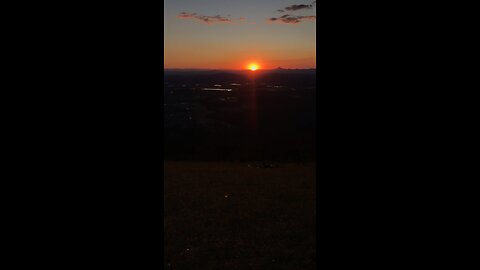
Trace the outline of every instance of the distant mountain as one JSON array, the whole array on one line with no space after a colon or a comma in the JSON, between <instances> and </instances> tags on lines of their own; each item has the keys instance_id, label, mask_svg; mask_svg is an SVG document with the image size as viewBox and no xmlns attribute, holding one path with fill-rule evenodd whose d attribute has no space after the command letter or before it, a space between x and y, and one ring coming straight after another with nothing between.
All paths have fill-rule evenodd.
<instances>
[{"instance_id":1,"label":"distant mountain","mask_svg":"<svg viewBox=\"0 0 480 270\"><path fill-rule=\"evenodd\" d=\"M210 84L214 83L223 84L235 82L240 83L251 81L252 77L252 71L246 70L191 70L170 70L164 70L164 77L166 82L187 83L205 83ZM255 80L259 83L289 85L311 85L316 83L316 69L282 69L260 70L255 71Z\"/></svg>"},{"instance_id":2,"label":"distant mountain","mask_svg":"<svg viewBox=\"0 0 480 270\"><path fill-rule=\"evenodd\" d=\"M187 76L196 75L229 74L236 74L249 75L253 71L247 70L217 70L211 69L213 70L203 69L164 69L164 76L177 75L189 75ZM294 74L311 73L315 73L317 69L287 69L279 67L275 69L267 69L259 70L255 71L255 74L279 73L286 74Z\"/></svg>"}]
</instances>

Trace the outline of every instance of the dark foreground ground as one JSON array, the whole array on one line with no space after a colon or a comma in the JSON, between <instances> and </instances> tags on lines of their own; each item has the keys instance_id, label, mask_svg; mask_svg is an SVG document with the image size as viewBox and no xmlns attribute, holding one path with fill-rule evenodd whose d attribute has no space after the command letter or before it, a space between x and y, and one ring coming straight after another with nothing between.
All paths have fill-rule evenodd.
<instances>
[{"instance_id":1,"label":"dark foreground ground","mask_svg":"<svg viewBox=\"0 0 480 270\"><path fill-rule=\"evenodd\" d=\"M316 137L316 74L314 70L276 70L257 72L236 72L219 71L189 72L185 71L165 72L164 90L164 160L231 161L260 161L265 160L281 162L302 162L315 161Z\"/></svg>"},{"instance_id":2,"label":"dark foreground ground","mask_svg":"<svg viewBox=\"0 0 480 270\"><path fill-rule=\"evenodd\" d=\"M164 162L165 174L165 206L164 225L165 269L315 269L315 164L284 164L277 168L261 168L249 167L247 163L220 163Z\"/></svg>"}]
</instances>

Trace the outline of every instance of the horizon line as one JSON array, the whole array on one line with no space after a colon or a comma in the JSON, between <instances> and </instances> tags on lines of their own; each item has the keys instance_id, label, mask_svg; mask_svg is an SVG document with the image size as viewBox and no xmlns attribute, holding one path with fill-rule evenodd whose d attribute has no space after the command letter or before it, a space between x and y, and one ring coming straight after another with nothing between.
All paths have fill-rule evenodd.
<instances>
[{"instance_id":1,"label":"horizon line","mask_svg":"<svg viewBox=\"0 0 480 270\"><path fill-rule=\"evenodd\" d=\"M250 71L249 69L245 69L221 68L165 68L164 66L164 70L227 70L246 71ZM257 69L258 71L263 70L276 70L280 69L287 70L295 70L312 69L316 69L316 67L297 68L290 68L276 67L278 68L262 69Z\"/></svg>"}]
</instances>

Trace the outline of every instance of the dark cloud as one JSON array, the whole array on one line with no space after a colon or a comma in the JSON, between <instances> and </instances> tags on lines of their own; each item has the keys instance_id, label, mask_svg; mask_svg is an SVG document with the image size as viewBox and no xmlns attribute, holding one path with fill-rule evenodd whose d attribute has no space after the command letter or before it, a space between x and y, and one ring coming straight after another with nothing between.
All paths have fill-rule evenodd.
<instances>
[{"instance_id":1,"label":"dark cloud","mask_svg":"<svg viewBox=\"0 0 480 270\"><path fill-rule=\"evenodd\" d=\"M230 23L233 21L229 18L218 15L214 16L208 16L202 15L195 13L181 12L177 17L177 18L184 19L194 19L198 20L207 24L222 23Z\"/></svg>"},{"instance_id":2,"label":"dark cloud","mask_svg":"<svg viewBox=\"0 0 480 270\"><path fill-rule=\"evenodd\" d=\"M279 12L286 12L284 10L280 9L276 10Z\"/></svg>"},{"instance_id":3,"label":"dark cloud","mask_svg":"<svg viewBox=\"0 0 480 270\"><path fill-rule=\"evenodd\" d=\"M286 9L284 10L293 11L305 9L310 9L314 6L313 5L309 5L302 4L298 5L292 5L284 8Z\"/></svg>"},{"instance_id":4,"label":"dark cloud","mask_svg":"<svg viewBox=\"0 0 480 270\"><path fill-rule=\"evenodd\" d=\"M297 24L302 22L305 20L316 20L316 16L293 16L287 14L277 18L270 18L266 21L282 23L287 24Z\"/></svg>"}]
</instances>

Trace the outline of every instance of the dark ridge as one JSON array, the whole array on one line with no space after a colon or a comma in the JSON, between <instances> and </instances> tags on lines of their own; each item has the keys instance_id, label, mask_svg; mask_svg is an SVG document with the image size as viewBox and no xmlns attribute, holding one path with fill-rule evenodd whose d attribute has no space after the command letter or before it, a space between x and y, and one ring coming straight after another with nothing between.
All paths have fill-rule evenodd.
<instances>
[{"instance_id":1,"label":"dark ridge","mask_svg":"<svg viewBox=\"0 0 480 270\"><path fill-rule=\"evenodd\" d=\"M250 82L252 79L252 72L247 70L234 71L214 70L164 70L165 83L177 83L196 84L194 83L207 84L218 83L223 84L235 82L242 83ZM259 70L255 71L254 75L256 83L294 85L303 86L310 86L315 85L316 71L315 69L274 69L272 70Z\"/></svg>"}]
</instances>

